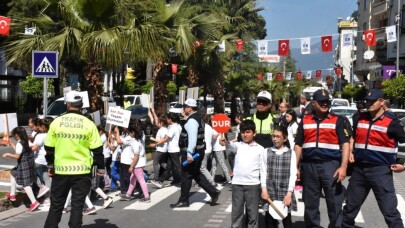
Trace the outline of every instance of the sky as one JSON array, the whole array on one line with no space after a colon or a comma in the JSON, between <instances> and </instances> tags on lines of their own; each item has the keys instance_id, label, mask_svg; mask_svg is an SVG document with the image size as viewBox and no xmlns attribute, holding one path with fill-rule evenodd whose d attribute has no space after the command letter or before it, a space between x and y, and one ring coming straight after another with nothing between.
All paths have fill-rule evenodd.
<instances>
[{"instance_id":1,"label":"sky","mask_svg":"<svg viewBox=\"0 0 405 228\"><path fill-rule=\"evenodd\" d=\"M341 18L345 19L351 15L358 8L357 4L357 0L257 0L257 6L267 8L259 13L265 18L266 22L267 35L266 40L272 40L311 37L337 34L337 18L341 17ZM291 47L295 48L300 46L299 40L291 40L290 43ZM316 39L310 42L313 43L320 41L320 38L313 38ZM269 42L273 44L277 42Z\"/></svg>"}]
</instances>

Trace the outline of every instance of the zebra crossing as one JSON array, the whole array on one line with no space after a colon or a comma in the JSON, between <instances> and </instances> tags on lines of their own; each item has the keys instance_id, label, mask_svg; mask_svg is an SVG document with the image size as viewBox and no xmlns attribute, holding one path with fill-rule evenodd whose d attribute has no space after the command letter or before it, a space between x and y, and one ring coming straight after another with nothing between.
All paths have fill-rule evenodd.
<instances>
[{"instance_id":1,"label":"zebra crossing","mask_svg":"<svg viewBox=\"0 0 405 228\"><path fill-rule=\"evenodd\" d=\"M154 207L168 208L167 202L162 202L170 197L178 197L174 195L179 192L180 188L175 186L171 186L160 189L153 188L151 184L148 184L150 190L154 190L151 194L152 202L146 203L139 201L130 202L122 208L115 207L118 209L123 210L146 211ZM190 207L180 208L173 208L172 211L179 211L198 212L210 201L210 197L201 187L190 196ZM231 194L223 194L220 196L227 199L220 200L222 205L218 208L218 212L214 215L213 220L214 222L216 216L221 215L219 216L230 218L232 210ZM292 212L293 221L303 221L304 211L304 204L302 201L302 191L295 191L295 196L297 200L297 204L298 210ZM398 209L400 212L403 220L405 221L405 199L399 194L397 194L398 204ZM355 219L356 224L363 226L367 225L367 220L366 222L363 211L368 211L367 207L363 206L362 210ZM113 198L113 202L119 201L121 197L116 191L107 195ZM49 206L41 206L36 213L46 212L49 210ZM322 217L327 217L327 210L321 210ZM96 205L100 203L95 203L96 211L104 208L100 205ZM227 187L218 186L218 190L228 191ZM325 202L321 201L321 207L325 207ZM369 213L367 216L374 216Z\"/></svg>"}]
</instances>

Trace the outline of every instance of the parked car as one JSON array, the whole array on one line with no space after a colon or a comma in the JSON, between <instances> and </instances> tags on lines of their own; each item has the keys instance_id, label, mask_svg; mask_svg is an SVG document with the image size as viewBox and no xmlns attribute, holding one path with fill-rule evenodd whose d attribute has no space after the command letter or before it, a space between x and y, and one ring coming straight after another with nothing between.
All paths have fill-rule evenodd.
<instances>
[{"instance_id":1,"label":"parked car","mask_svg":"<svg viewBox=\"0 0 405 228\"><path fill-rule=\"evenodd\" d=\"M405 109L389 109L389 111L394 113L398 118L399 119L401 119L405 117Z\"/></svg>"},{"instance_id":2,"label":"parked car","mask_svg":"<svg viewBox=\"0 0 405 228\"><path fill-rule=\"evenodd\" d=\"M140 120L142 124L142 128L145 134L147 135L151 135L153 132L153 125L148 115L148 108L146 108L141 105L132 105L125 109L131 111L131 120Z\"/></svg>"},{"instance_id":3,"label":"parked car","mask_svg":"<svg viewBox=\"0 0 405 228\"><path fill-rule=\"evenodd\" d=\"M350 102L347 99L335 98L331 100L331 106L350 106Z\"/></svg>"},{"instance_id":4,"label":"parked car","mask_svg":"<svg viewBox=\"0 0 405 228\"><path fill-rule=\"evenodd\" d=\"M398 150L397 157L398 159L402 159L405 160L405 143L399 143L398 146ZM405 117L403 117L399 119L403 127L403 128L405 132Z\"/></svg>"},{"instance_id":5,"label":"parked car","mask_svg":"<svg viewBox=\"0 0 405 228\"><path fill-rule=\"evenodd\" d=\"M224 105L224 111L226 115L230 115L231 113L231 102L225 102Z\"/></svg>"},{"instance_id":6,"label":"parked car","mask_svg":"<svg viewBox=\"0 0 405 228\"><path fill-rule=\"evenodd\" d=\"M169 112L181 114L183 111L183 105L179 103L175 102L174 106L172 106L169 110Z\"/></svg>"},{"instance_id":7,"label":"parked car","mask_svg":"<svg viewBox=\"0 0 405 228\"><path fill-rule=\"evenodd\" d=\"M330 108L330 112L334 113L338 115L346 116L349 120L352 126L353 122L352 118L353 114L357 112L357 109L355 107L345 106L333 106Z\"/></svg>"}]
</instances>

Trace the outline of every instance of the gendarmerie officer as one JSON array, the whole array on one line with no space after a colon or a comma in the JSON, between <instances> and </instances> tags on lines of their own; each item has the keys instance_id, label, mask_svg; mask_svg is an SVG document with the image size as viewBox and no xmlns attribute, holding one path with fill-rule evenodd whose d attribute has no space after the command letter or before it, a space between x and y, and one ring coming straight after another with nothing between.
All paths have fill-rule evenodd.
<instances>
[{"instance_id":1,"label":"gendarmerie officer","mask_svg":"<svg viewBox=\"0 0 405 228\"><path fill-rule=\"evenodd\" d=\"M353 172L349 184L347 192L347 202L343 212L343 227L355 227L355 219L370 190L372 189L379 207L384 217L388 227L404 227L399 211L397 209L397 199L394 186L392 172L401 172L405 170L403 164L396 164L398 143L405 143L405 134L401 125L395 116L384 110L384 95L379 89L372 89L365 98L367 111L360 113L358 118L353 120L354 143L355 145L354 154L350 154L350 162L354 163Z\"/></svg>"},{"instance_id":2,"label":"gendarmerie officer","mask_svg":"<svg viewBox=\"0 0 405 228\"><path fill-rule=\"evenodd\" d=\"M320 215L319 208L321 193L322 189L325 194L325 198L328 209L329 227L340 227L342 222L342 214L343 188L341 182L345 179L348 162L349 152L349 133L344 122L344 118L329 112L330 101L329 100L329 94L325 89L321 89L314 92L312 101L313 109L313 113L304 116L299 124L298 131L295 141L295 150L297 157L297 168L302 162L301 171L301 175L298 171L298 176L302 177L303 185L303 198L305 205L304 221L306 227L320 227Z\"/></svg>"}]
</instances>

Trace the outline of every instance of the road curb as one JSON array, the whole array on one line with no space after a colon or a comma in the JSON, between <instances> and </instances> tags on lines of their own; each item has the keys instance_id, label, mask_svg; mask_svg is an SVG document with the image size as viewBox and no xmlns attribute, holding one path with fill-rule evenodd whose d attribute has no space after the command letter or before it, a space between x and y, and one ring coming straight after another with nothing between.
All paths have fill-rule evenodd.
<instances>
[{"instance_id":1,"label":"road curb","mask_svg":"<svg viewBox=\"0 0 405 228\"><path fill-rule=\"evenodd\" d=\"M28 211L27 207L23 204L19 206L20 207L10 209L2 212L0 212L0 221L11 218L12 217L19 215Z\"/></svg>"}]
</instances>

